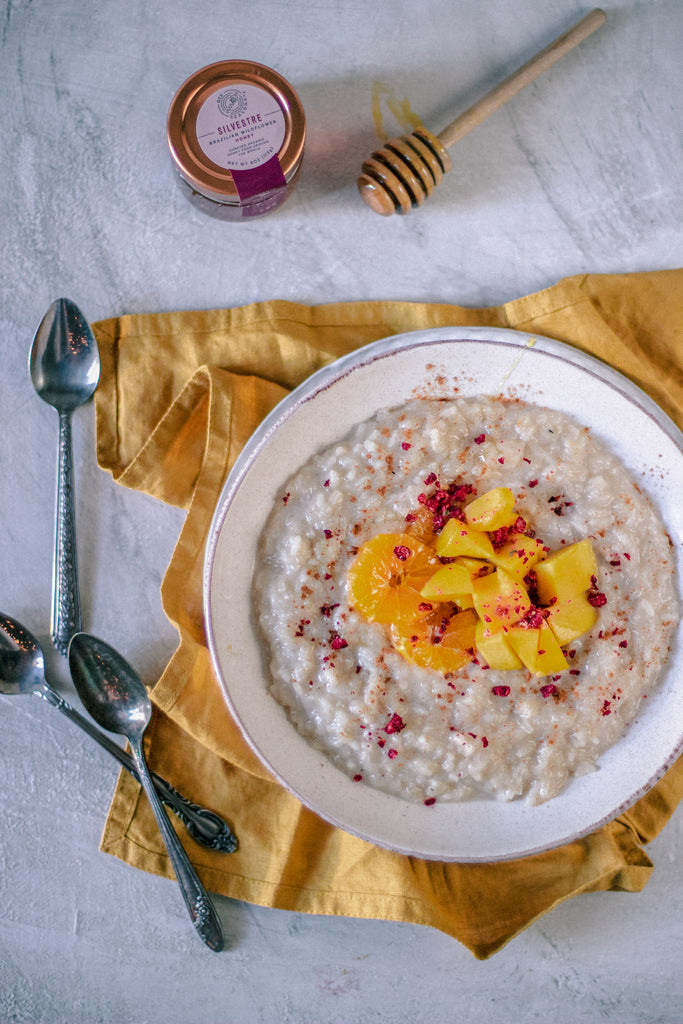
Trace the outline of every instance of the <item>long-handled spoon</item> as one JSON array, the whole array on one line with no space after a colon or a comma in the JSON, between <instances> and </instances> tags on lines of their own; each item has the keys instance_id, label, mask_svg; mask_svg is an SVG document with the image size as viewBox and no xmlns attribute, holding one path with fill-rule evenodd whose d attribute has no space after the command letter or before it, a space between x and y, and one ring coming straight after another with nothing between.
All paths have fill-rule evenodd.
<instances>
[{"instance_id":1,"label":"long-handled spoon","mask_svg":"<svg viewBox=\"0 0 683 1024\"><path fill-rule=\"evenodd\" d=\"M106 750L139 781L137 769L131 756L108 736L97 729L48 684L45 676L43 651L35 637L19 622L0 612L0 693L6 695L33 694L45 700L77 725ZM226 823L217 814L189 801L159 775L153 772L153 780L163 802L175 812L195 841L206 847L225 852L233 852L237 847L237 839Z\"/></svg>"},{"instance_id":2,"label":"long-handled spoon","mask_svg":"<svg viewBox=\"0 0 683 1024\"><path fill-rule=\"evenodd\" d=\"M52 597L52 640L61 654L66 654L70 637L81 629L80 601L78 584L75 524L71 418L73 411L89 400L97 387L100 371L99 353L92 330L78 307L68 299L60 298L50 306L36 332L30 355L29 365L32 381L39 396L59 413L59 436L55 542Z\"/></svg>"},{"instance_id":3,"label":"long-handled spoon","mask_svg":"<svg viewBox=\"0 0 683 1024\"><path fill-rule=\"evenodd\" d=\"M103 729L125 736L129 742L142 784L147 794L170 858L190 916L199 935L210 949L219 952L223 947L223 935L217 914L161 804L147 765L143 748L143 736L151 717L152 705L142 681L123 657L105 642L89 634L81 632L74 635L69 645L69 664L73 681L86 709Z\"/></svg>"}]
</instances>

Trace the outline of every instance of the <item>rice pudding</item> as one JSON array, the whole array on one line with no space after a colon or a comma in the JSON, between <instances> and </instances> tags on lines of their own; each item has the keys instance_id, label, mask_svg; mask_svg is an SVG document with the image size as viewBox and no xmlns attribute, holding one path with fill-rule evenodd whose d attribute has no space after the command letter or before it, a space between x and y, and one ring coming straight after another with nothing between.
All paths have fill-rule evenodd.
<instances>
[{"instance_id":1,"label":"rice pudding","mask_svg":"<svg viewBox=\"0 0 683 1024\"><path fill-rule=\"evenodd\" d=\"M509 800L523 796L536 805L560 793L572 777L596 770L601 753L616 742L653 691L668 654L679 613L672 545L658 513L618 458L585 428L561 412L513 400L484 397L448 400L414 400L398 408L380 411L345 438L311 458L286 484L260 538L253 582L254 605L266 659L270 691L300 733L352 779L409 800L429 803L487 797ZM462 505L493 488L510 488L520 514L548 552L591 538L601 601L594 626L566 648L567 669L539 676L526 669L493 669L474 651L461 667L446 672L407 661L393 641L391 624L370 621L349 602L349 572L362 545L380 534L410 534L435 490L450 485L462 495Z\"/></svg>"}]
</instances>

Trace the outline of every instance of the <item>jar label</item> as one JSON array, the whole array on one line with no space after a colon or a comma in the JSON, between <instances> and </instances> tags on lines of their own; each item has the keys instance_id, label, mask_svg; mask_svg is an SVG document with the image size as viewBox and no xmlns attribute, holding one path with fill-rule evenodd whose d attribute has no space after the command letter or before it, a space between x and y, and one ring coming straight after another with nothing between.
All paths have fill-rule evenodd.
<instances>
[{"instance_id":1,"label":"jar label","mask_svg":"<svg viewBox=\"0 0 683 1024\"><path fill-rule=\"evenodd\" d=\"M196 120L196 133L199 146L207 157L221 168L238 171L248 171L266 164L278 155L284 141L286 129L284 113L275 97L261 88L247 84L226 85L211 94L200 107ZM282 172L278 162L280 177Z\"/></svg>"}]
</instances>

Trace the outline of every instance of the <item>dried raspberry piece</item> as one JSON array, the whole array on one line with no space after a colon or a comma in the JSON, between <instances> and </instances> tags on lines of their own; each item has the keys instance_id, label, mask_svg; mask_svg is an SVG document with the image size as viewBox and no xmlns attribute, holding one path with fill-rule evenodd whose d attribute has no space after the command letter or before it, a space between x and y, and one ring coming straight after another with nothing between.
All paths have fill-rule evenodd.
<instances>
[{"instance_id":1,"label":"dried raspberry piece","mask_svg":"<svg viewBox=\"0 0 683 1024\"><path fill-rule=\"evenodd\" d=\"M404 441L401 446L404 451L408 450L412 447L410 443Z\"/></svg>"},{"instance_id":2,"label":"dried raspberry piece","mask_svg":"<svg viewBox=\"0 0 683 1024\"><path fill-rule=\"evenodd\" d=\"M486 435L482 433L474 438L474 443L479 444L480 444L484 443L486 439Z\"/></svg>"},{"instance_id":3,"label":"dried raspberry piece","mask_svg":"<svg viewBox=\"0 0 683 1024\"><path fill-rule=\"evenodd\" d=\"M392 550L395 557L401 561L406 561L411 555L411 550L405 545L398 545Z\"/></svg>"},{"instance_id":4,"label":"dried raspberry piece","mask_svg":"<svg viewBox=\"0 0 683 1024\"><path fill-rule=\"evenodd\" d=\"M353 780L351 781L358 782L362 781L363 777L361 774L357 774L353 776Z\"/></svg>"},{"instance_id":5,"label":"dried raspberry piece","mask_svg":"<svg viewBox=\"0 0 683 1024\"><path fill-rule=\"evenodd\" d=\"M396 758L398 754L398 750L391 748L387 753L389 758L392 759Z\"/></svg>"},{"instance_id":6,"label":"dried raspberry piece","mask_svg":"<svg viewBox=\"0 0 683 1024\"><path fill-rule=\"evenodd\" d=\"M552 696L558 692L557 686L553 683L549 683L542 686L540 690L541 695L545 698Z\"/></svg>"},{"instance_id":7,"label":"dried raspberry piece","mask_svg":"<svg viewBox=\"0 0 683 1024\"><path fill-rule=\"evenodd\" d=\"M333 650L340 650L346 648L348 645L347 641L337 634L333 634L330 640L330 644Z\"/></svg>"},{"instance_id":8,"label":"dried raspberry piece","mask_svg":"<svg viewBox=\"0 0 683 1024\"><path fill-rule=\"evenodd\" d=\"M496 696L505 697L509 696L510 692L510 687L507 685L497 685L492 688L492 693Z\"/></svg>"},{"instance_id":9,"label":"dried raspberry piece","mask_svg":"<svg viewBox=\"0 0 683 1024\"><path fill-rule=\"evenodd\" d=\"M399 713L394 713L385 726L383 731L389 734L393 734L398 733L405 728L405 724Z\"/></svg>"},{"instance_id":10,"label":"dried raspberry piece","mask_svg":"<svg viewBox=\"0 0 683 1024\"><path fill-rule=\"evenodd\" d=\"M542 609L533 605L523 618L518 621L517 625L525 629L539 629L543 624L545 618Z\"/></svg>"},{"instance_id":11,"label":"dried raspberry piece","mask_svg":"<svg viewBox=\"0 0 683 1024\"><path fill-rule=\"evenodd\" d=\"M436 798L434 797L429 797L424 800L424 805L427 806L433 806L436 802Z\"/></svg>"}]
</instances>

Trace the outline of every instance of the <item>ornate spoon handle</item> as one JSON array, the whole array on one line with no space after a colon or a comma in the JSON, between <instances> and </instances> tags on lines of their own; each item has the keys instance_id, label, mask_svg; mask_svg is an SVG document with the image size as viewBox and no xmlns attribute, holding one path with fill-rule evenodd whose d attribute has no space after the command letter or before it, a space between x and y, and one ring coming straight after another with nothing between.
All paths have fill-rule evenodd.
<instances>
[{"instance_id":1,"label":"ornate spoon handle","mask_svg":"<svg viewBox=\"0 0 683 1024\"><path fill-rule=\"evenodd\" d=\"M129 740L141 782L147 794L174 869L175 874L192 921L198 933L207 946L214 951L219 952L223 949L224 941L221 926L213 904L199 879L166 814L159 799L146 763L142 747L142 740L141 736L130 736Z\"/></svg>"},{"instance_id":2,"label":"ornate spoon handle","mask_svg":"<svg viewBox=\"0 0 683 1024\"><path fill-rule=\"evenodd\" d=\"M226 823L217 814L189 801L157 773L151 773L152 780L162 801L172 809L183 823L191 837L199 844L208 848L230 853L237 848L237 839ZM33 691L39 696L55 707L82 729L107 751L132 775L141 782L138 770L132 757L105 734L101 732L65 700L57 691L46 685L45 689Z\"/></svg>"},{"instance_id":3,"label":"ornate spoon handle","mask_svg":"<svg viewBox=\"0 0 683 1024\"><path fill-rule=\"evenodd\" d=\"M67 654L70 637L81 629L80 595L78 583L75 529L71 413L59 410L59 435L56 516L52 598L52 641L61 654Z\"/></svg>"}]
</instances>

